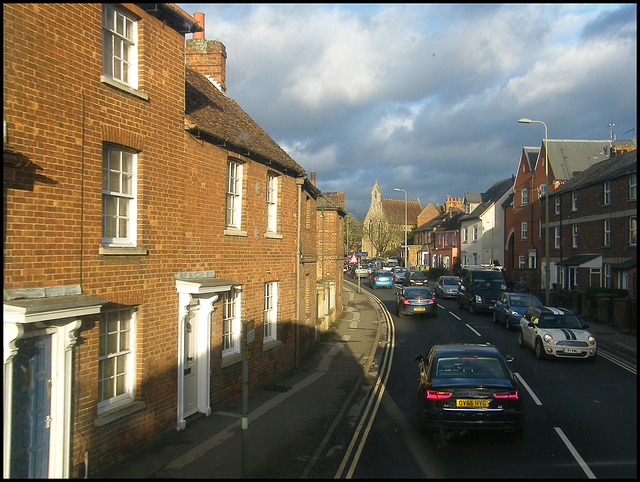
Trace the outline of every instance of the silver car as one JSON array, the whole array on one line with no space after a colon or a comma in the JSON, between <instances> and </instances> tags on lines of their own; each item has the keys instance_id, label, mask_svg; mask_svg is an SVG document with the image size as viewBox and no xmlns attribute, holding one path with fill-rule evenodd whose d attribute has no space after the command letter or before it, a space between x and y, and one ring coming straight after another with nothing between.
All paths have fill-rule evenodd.
<instances>
[{"instance_id":1,"label":"silver car","mask_svg":"<svg viewBox=\"0 0 640 482\"><path fill-rule=\"evenodd\" d=\"M434 290L436 297L447 298L456 298L458 291L458 286L459 278L456 276L440 276L436 282Z\"/></svg>"}]
</instances>

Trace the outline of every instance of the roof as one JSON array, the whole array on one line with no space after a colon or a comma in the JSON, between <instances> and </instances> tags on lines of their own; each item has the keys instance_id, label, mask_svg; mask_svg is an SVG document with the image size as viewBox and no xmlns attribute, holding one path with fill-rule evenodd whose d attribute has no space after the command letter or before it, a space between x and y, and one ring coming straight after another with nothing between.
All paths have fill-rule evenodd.
<instances>
[{"instance_id":1,"label":"roof","mask_svg":"<svg viewBox=\"0 0 640 482\"><path fill-rule=\"evenodd\" d=\"M628 260L611 266L612 269L625 271L623 270L629 270L636 267L637 265L637 258L635 257Z\"/></svg>"},{"instance_id":2,"label":"roof","mask_svg":"<svg viewBox=\"0 0 640 482\"><path fill-rule=\"evenodd\" d=\"M405 218L405 199L398 199L382 198L381 201L383 213L389 222L402 222ZM407 224L409 225L413 225L417 224L417 217L422 212L423 208L419 201L406 200Z\"/></svg>"},{"instance_id":3,"label":"roof","mask_svg":"<svg viewBox=\"0 0 640 482\"><path fill-rule=\"evenodd\" d=\"M513 179L511 177L495 183L484 193L480 194L482 202L470 213L460 217L460 221L479 218L482 214L503 196L513 185Z\"/></svg>"},{"instance_id":4,"label":"roof","mask_svg":"<svg viewBox=\"0 0 640 482\"><path fill-rule=\"evenodd\" d=\"M633 150L624 154L605 160L593 165L550 192L550 194L559 194L563 192L580 188L625 176L637 171L637 151Z\"/></svg>"},{"instance_id":5,"label":"roof","mask_svg":"<svg viewBox=\"0 0 640 482\"><path fill-rule=\"evenodd\" d=\"M601 254L577 254L579 255L574 255L566 259L561 261L556 264L558 266L581 266L593 260L602 256Z\"/></svg>"},{"instance_id":6,"label":"roof","mask_svg":"<svg viewBox=\"0 0 640 482\"><path fill-rule=\"evenodd\" d=\"M171 3L136 3L135 5L144 10L148 13L182 34L200 32L205 29L197 24L193 17L175 4Z\"/></svg>"},{"instance_id":7,"label":"roof","mask_svg":"<svg viewBox=\"0 0 640 482\"><path fill-rule=\"evenodd\" d=\"M540 151L540 147L523 147L523 153L530 169L532 172L535 168L536 164Z\"/></svg>"},{"instance_id":8,"label":"roof","mask_svg":"<svg viewBox=\"0 0 640 482\"><path fill-rule=\"evenodd\" d=\"M612 145L612 140L554 140L547 140L549 163L556 181L565 181L570 179L578 173L583 171L594 164L609 158Z\"/></svg>"},{"instance_id":9,"label":"roof","mask_svg":"<svg viewBox=\"0 0 640 482\"><path fill-rule=\"evenodd\" d=\"M185 129L197 136L205 136L229 149L254 158L258 161L271 165L285 173L295 175L299 177L306 175L305 170L294 160L234 101L223 93L201 74L187 67L185 71Z\"/></svg>"},{"instance_id":10,"label":"roof","mask_svg":"<svg viewBox=\"0 0 640 482\"><path fill-rule=\"evenodd\" d=\"M320 193L317 199L317 209L321 211L335 211L344 216L347 214L343 207L336 203L334 199L326 194L338 194L336 193Z\"/></svg>"}]
</instances>

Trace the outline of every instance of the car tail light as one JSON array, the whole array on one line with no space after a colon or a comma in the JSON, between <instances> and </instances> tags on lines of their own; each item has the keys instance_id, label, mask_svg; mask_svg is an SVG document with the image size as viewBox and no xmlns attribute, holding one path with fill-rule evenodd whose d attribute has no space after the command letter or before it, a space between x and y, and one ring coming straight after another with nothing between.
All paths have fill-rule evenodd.
<instances>
[{"instance_id":1,"label":"car tail light","mask_svg":"<svg viewBox=\"0 0 640 482\"><path fill-rule=\"evenodd\" d=\"M518 399L518 391L516 390L509 390L511 391L495 392L493 393L494 398L499 399Z\"/></svg>"},{"instance_id":2,"label":"car tail light","mask_svg":"<svg viewBox=\"0 0 640 482\"><path fill-rule=\"evenodd\" d=\"M428 399L439 399L437 400L447 399L451 397L452 396L452 392L448 392L432 390L427 390L425 393L425 398Z\"/></svg>"},{"instance_id":3,"label":"car tail light","mask_svg":"<svg viewBox=\"0 0 640 482\"><path fill-rule=\"evenodd\" d=\"M428 304L434 304L435 302L435 298L434 300L433 298L429 300Z\"/></svg>"},{"instance_id":4,"label":"car tail light","mask_svg":"<svg viewBox=\"0 0 640 482\"><path fill-rule=\"evenodd\" d=\"M410 304L410 301L408 299L404 298L403 300L402 298L402 303L405 304Z\"/></svg>"}]
</instances>

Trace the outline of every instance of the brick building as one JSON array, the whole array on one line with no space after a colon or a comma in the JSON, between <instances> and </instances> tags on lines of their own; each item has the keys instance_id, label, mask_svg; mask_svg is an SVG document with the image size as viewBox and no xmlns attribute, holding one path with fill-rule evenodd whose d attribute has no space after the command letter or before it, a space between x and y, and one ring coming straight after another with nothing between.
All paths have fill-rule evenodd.
<instances>
[{"instance_id":1,"label":"brick building","mask_svg":"<svg viewBox=\"0 0 640 482\"><path fill-rule=\"evenodd\" d=\"M4 72L4 335L3 476L8 477L65 477L97 473L129 456L164 432L183 429L195 414L206 414L241 391L241 333L245 321L255 334L249 366L251 385L260 385L277 373L294 367L316 338L317 189L306 178L305 172L225 93L225 45L195 35L185 43L185 34L203 32L197 20L172 4L4 4L3 8Z\"/></svg>"}]
</instances>

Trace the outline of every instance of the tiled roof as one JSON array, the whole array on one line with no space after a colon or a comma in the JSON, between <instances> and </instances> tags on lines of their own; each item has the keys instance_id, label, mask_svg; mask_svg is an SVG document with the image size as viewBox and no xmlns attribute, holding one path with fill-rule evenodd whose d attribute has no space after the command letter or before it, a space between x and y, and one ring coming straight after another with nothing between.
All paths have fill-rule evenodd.
<instances>
[{"instance_id":1,"label":"tiled roof","mask_svg":"<svg viewBox=\"0 0 640 482\"><path fill-rule=\"evenodd\" d=\"M549 139L547 142L550 167L556 180L561 181L565 181L571 178L578 173L583 171L594 164L609 158L612 142L609 140L555 140Z\"/></svg>"},{"instance_id":2,"label":"tiled roof","mask_svg":"<svg viewBox=\"0 0 640 482\"><path fill-rule=\"evenodd\" d=\"M306 175L305 170L296 162L234 101L225 95L204 76L190 68L186 68L185 77L185 128L195 135L203 135L213 138L229 149L253 157L258 161L273 165L285 173L301 177Z\"/></svg>"},{"instance_id":3,"label":"tiled roof","mask_svg":"<svg viewBox=\"0 0 640 482\"><path fill-rule=\"evenodd\" d=\"M383 213L388 221L393 222L399 222L403 223L405 218L405 199L398 199L382 198L381 200ZM407 200L406 206L407 216L407 225L416 225L418 216L421 212L423 208L419 201Z\"/></svg>"},{"instance_id":4,"label":"tiled roof","mask_svg":"<svg viewBox=\"0 0 640 482\"><path fill-rule=\"evenodd\" d=\"M461 216L460 220L477 219L506 192L513 184L513 178L507 178L507 179L494 183L486 192L481 194L482 201L471 213Z\"/></svg>"}]
</instances>

